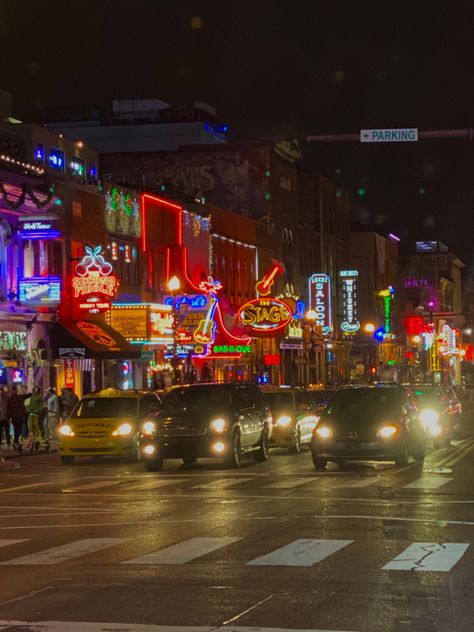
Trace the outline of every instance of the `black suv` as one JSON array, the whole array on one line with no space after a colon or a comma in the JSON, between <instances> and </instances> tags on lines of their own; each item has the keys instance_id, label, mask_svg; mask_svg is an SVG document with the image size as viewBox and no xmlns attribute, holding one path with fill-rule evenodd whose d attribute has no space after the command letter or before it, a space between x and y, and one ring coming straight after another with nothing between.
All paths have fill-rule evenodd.
<instances>
[{"instance_id":1,"label":"black suv","mask_svg":"<svg viewBox=\"0 0 474 632\"><path fill-rule=\"evenodd\" d=\"M413 399L409 397L402 387L376 386L374 387L357 387L340 390L334 394L323 413L313 433L311 449L314 465L317 470L324 470L328 461L338 462L362 460L394 460L398 467L407 466L410 454L417 460L423 460L425 455L425 431Z\"/></svg>"},{"instance_id":2,"label":"black suv","mask_svg":"<svg viewBox=\"0 0 474 632\"><path fill-rule=\"evenodd\" d=\"M268 446L272 429L272 416L257 385L245 383L204 383L173 388L166 397L160 410L149 417L142 426L139 438L139 449L146 469L150 471L160 471L165 458L182 458L186 464L194 463L200 457L222 457L226 466L235 468L240 466L242 453L253 451L256 461L265 461L268 457Z\"/></svg>"}]
</instances>

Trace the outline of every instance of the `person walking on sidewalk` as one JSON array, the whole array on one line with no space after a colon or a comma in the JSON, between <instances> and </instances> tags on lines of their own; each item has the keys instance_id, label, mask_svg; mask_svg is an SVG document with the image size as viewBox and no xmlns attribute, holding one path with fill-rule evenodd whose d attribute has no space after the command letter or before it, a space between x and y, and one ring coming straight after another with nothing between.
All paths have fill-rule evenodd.
<instances>
[{"instance_id":1,"label":"person walking on sidewalk","mask_svg":"<svg viewBox=\"0 0 474 632\"><path fill-rule=\"evenodd\" d=\"M7 407L8 395L6 387L2 387L0 393L0 446L3 442L3 434L5 434L5 440L7 448L10 448L11 441L10 430L10 421L7 414Z\"/></svg>"},{"instance_id":2,"label":"person walking on sidewalk","mask_svg":"<svg viewBox=\"0 0 474 632\"><path fill-rule=\"evenodd\" d=\"M28 426L29 434L27 447L33 450L43 438L43 434L41 428L41 415L43 414L44 402L43 397L38 386L34 386L27 405L28 417Z\"/></svg>"},{"instance_id":3,"label":"person walking on sidewalk","mask_svg":"<svg viewBox=\"0 0 474 632\"><path fill-rule=\"evenodd\" d=\"M59 399L57 395L54 387L49 387L48 394L46 402L47 408L47 436L52 440L55 436L56 432L56 428L59 422Z\"/></svg>"},{"instance_id":4,"label":"person walking on sidewalk","mask_svg":"<svg viewBox=\"0 0 474 632\"><path fill-rule=\"evenodd\" d=\"M78 397L71 388L67 387L62 387L61 403L62 411L62 422L64 423L68 418L71 414L75 407L79 401Z\"/></svg>"},{"instance_id":5,"label":"person walking on sidewalk","mask_svg":"<svg viewBox=\"0 0 474 632\"><path fill-rule=\"evenodd\" d=\"M24 395L19 393L17 385L12 385L7 401L7 417L12 423L14 432L13 445L20 453L22 449L21 440L22 430L24 419L26 415L26 411L24 403L25 399Z\"/></svg>"}]
</instances>

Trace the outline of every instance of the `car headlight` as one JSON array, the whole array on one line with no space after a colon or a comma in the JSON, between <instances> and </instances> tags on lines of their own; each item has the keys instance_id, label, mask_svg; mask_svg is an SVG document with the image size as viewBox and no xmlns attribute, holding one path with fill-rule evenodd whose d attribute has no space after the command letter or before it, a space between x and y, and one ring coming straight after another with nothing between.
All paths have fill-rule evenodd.
<instances>
[{"instance_id":1,"label":"car headlight","mask_svg":"<svg viewBox=\"0 0 474 632\"><path fill-rule=\"evenodd\" d=\"M66 424L60 426L58 431L60 435L72 437L76 435L70 426Z\"/></svg>"},{"instance_id":2,"label":"car headlight","mask_svg":"<svg viewBox=\"0 0 474 632\"><path fill-rule=\"evenodd\" d=\"M439 420L439 413L432 409L424 409L420 414L420 419L426 429L428 429L432 426L437 424Z\"/></svg>"},{"instance_id":3,"label":"car headlight","mask_svg":"<svg viewBox=\"0 0 474 632\"><path fill-rule=\"evenodd\" d=\"M291 417L287 415L280 415L282 416L278 417L275 423L276 426L285 427L289 425L292 421Z\"/></svg>"},{"instance_id":4,"label":"car headlight","mask_svg":"<svg viewBox=\"0 0 474 632\"><path fill-rule=\"evenodd\" d=\"M114 436L126 436L131 434L133 430L133 428L131 424L127 423L123 423L111 434Z\"/></svg>"},{"instance_id":5,"label":"car headlight","mask_svg":"<svg viewBox=\"0 0 474 632\"><path fill-rule=\"evenodd\" d=\"M398 432L398 427L394 425L388 424L384 425L380 428L379 429L377 433L377 437L383 438L386 439L394 437Z\"/></svg>"},{"instance_id":6,"label":"car headlight","mask_svg":"<svg viewBox=\"0 0 474 632\"><path fill-rule=\"evenodd\" d=\"M227 427L226 420L222 418L218 418L213 420L210 422L210 429L215 432L218 433L222 433L226 431Z\"/></svg>"},{"instance_id":7,"label":"car headlight","mask_svg":"<svg viewBox=\"0 0 474 632\"><path fill-rule=\"evenodd\" d=\"M442 428L440 425L436 424L430 424L427 429L430 435L434 437L439 437L442 433Z\"/></svg>"},{"instance_id":8,"label":"car headlight","mask_svg":"<svg viewBox=\"0 0 474 632\"><path fill-rule=\"evenodd\" d=\"M333 433L331 429L326 426L320 426L315 429L315 433L317 434L320 439L328 439L332 437Z\"/></svg>"},{"instance_id":9,"label":"car headlight","mask_svg":"<svg viewBox=\"0 0 474 632\"><path fill-rule=\"evenodd\" d=\"M154 421L146 421L143 425L142 430L144 435L153 435L156 433L157 427Z\"/></svg>"}]
</instances>

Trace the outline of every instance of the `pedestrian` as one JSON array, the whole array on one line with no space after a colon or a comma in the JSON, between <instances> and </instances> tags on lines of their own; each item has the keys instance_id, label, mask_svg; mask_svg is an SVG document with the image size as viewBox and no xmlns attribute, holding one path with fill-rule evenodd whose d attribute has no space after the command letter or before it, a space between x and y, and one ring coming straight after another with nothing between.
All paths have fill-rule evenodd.
<instances>
[{"instance_id":1,"label":"pedestrian","mask_svg":"<svg viewBox=\"0 0 474 632\"><path fill-rule=\"evenodd\" d=\"M43 433L41 427L41 417L43 413L44 403L43 396L38 386L34 386L27 405L28 417L28 427L29 431L28 446L29 448L34 449L43 438Z\"/></svg>"},{"instance_id":2,"label":"pedestrian","mask_svg":"<svg viewBox=\"0 0 474 632\"><path fill-rule=\"evenodd\" d=\"M24 395L19 393L17 385L12 385L7 401L7 417L11 422L13 426L13 447L21 453L22 448L21 441L23 423L26 415L25 403L25 399Z\"/></svg>"},{"instance_id":3,"label":"pedestrian","mask_svg":"<svg viewBox=\"0 0 474 632\"><path fill-rule=\"evenodd\" d=\"M10 421L7 414L7 407L8 395L6 387L2 387L0 394L0 446L3 442L3 434L5 434L5 442L8 449L11 443L10 428Z\"/></svg>"},{"instance_id":4,"label":"pedestrian","mask_svg":"<svg viewBox=\"0 0 474 632\"><path fill-rule=\"evenodd\" d=\"M76 405L79 401L78 397L70 387L62 387L61 405L62 409L62 420L64 421L70 416Z\"/></svg>"},{"instance_id":5,"label":"pedestrian","mask_svg":"<svg viewBox=\"0 0 474 632\"><path fill-rule=\"evenodd\" d=\"M47 408L47 436L52 440L55 436L56 432L56 428L58 424L59 420L59 399L53 386L48 389L48 394L46 402Z\"/></svg>"}]
</instances>

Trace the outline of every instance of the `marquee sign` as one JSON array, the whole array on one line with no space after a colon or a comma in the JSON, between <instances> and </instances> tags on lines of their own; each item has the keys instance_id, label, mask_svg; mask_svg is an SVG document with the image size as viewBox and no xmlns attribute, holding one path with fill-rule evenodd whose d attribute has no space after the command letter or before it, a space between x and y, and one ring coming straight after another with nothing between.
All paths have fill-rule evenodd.
<instances>
[{"instance_id":1,"label":"marquee sign","mask_svg":"<svg viewBox=\"0 0 474 632\"><path fill-rule=\"evenodd\" d=\"M341 330L348 335L356 333L360 328L360 323L357 318L357 288L358 270L343 270L339 272L342 284L343 306L343 319L340 325Z\"/></svg>"},{"instance_id":2,"label":"marquee sign","mask_svg":"<svg viewBox=\"0 0 474 632\"><path fill-rule=\"evenodd\" d=\"M238 313L238 318L242 324L246 327L247 333L253 337L274 336L278 334L284 327L289 324L293 316L292 312L288 305L279 299L273 298L256 298L242 305Z\"/></svg>"},{"instance_id":3,"label":"marquee sign","mask_svg":"<svg viewBox=\"0 0 474 632\"><path fill-rule=\"evenodd\" d=\"M310 309L316 310L317 318L314 325L322 328L323 335L327 335L331 332L332 328L331 299L331 278L326 274L312 274L309 280L309 301Z\"/></svg>"},{"instance_id":4,"label":"marquee sign","mask_svg":"<svg viewBox=\"0 0 474 632\"><path fill-rule=\"evenodd\" d=\"M110 301L115 297L118 287L118 279L112 272L113 268L111 264L103 259L101 246L91 247L85 246L86 253L82 259L77 263L75 269L76 275L72 279L72 286L74 293L74 297L78 302L79 308L90 313L96 313L108 310L111 306Z\"/></svg>"},{"instance_id":5,"label":"marquee sign","mask_svg":"<svg viewBox=\"0 0 474 632\"><path fill-rule=\"evenodd\" d=\"M60 303L61 281L59 277L30 277L19 280L18 289L19 301L24 304L37 305L48 305Z\"/></svg>"},{"instance_id":6,"label":"marquee sign","mask_svg":"<svg viewBox=\"0 0 474 632\"><path fill-rule=\"evenodd\" d=\"M54 239L60 237L61 234L57 226L57 217L45 216L23 216L18 219L18 234L21 238L28 239Z\"/></svg>"}]
</instances>

